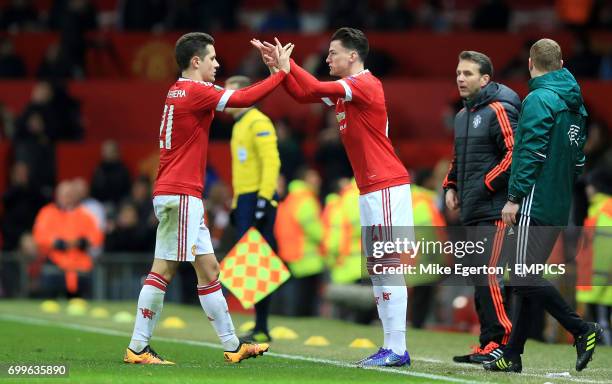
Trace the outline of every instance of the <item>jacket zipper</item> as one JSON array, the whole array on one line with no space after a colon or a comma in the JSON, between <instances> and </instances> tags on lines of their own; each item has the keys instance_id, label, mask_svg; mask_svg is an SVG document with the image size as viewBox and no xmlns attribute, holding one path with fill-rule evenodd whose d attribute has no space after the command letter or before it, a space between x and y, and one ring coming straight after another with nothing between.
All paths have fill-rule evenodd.
<instances>
[{"instance_id":1,"label":"jacket zipper","mask_svg":"<svg viewBox=\"0 0 612 384\"><path fill-rule=\"evenodd\" d=\"M465 188L465 183L466 163L467 145L469 133L470 110L466 105L466 111L467 115L466 122L466 133L464 141L464 148L462 156L462 178L461 176L462 183L461 194L460 192L459 200L460 204L463 204L463 196Z\"/></svg>"}]
</instances>

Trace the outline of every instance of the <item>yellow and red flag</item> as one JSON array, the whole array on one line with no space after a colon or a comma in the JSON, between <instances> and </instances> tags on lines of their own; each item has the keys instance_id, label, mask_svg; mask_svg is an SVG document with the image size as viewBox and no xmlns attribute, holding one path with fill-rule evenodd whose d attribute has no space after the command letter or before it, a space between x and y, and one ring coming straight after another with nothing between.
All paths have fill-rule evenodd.
<instances>
[{"instance_id":1,"label":"yellow and red flag","mask_svg":"<svg viewBox=\"0 0 612 384\"><path fill-rule=\"evenodd\" d=\"M220 276L220 281L240 302L245 309L251 308L256 303L274 291L290 277L290 272L266 241L257 229L252 226L230 251L220 264L221 271Z\"/></svg>"}]
</instances>

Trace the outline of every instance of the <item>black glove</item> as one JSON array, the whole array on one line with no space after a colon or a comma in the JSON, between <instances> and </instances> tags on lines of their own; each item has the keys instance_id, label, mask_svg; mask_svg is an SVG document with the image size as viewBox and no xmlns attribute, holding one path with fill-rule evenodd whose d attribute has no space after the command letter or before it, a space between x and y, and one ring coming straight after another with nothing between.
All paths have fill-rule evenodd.
<instances>
[{"instance_id":1,"label":"black glove","mask_svg":"<svg viewBox=\"0 0 612 384\"><path fill-rule=\"evenodd\" d=\"M90 247L90 243L88 239L84 237L81 237L77 239L76 246L79 250L84 251L88 251L86 250Z\"/></svg>"},{"instance_id":2,"label":"black glove","mask_svg":"<svg viewBox=\"0 0 612 384\"><path fill-rule=\"evenodd\" d=\"M52 246L54 250L63 251L67 250L68 246L67 242L64 240L59 238L54 241Z\"/></svg>"},{"instance_id":3,"label":"black glove","mask_svg":"<svg viewBox=\"0 0 612 384\"><path fill-rule=\"evenodd\" d=\"M273 207L271 201L266 199L262 197L258 197L255 210L254 215L255 226L259 228L263 226L266 222L268 218Z\"/></svg>"}]
</instances>

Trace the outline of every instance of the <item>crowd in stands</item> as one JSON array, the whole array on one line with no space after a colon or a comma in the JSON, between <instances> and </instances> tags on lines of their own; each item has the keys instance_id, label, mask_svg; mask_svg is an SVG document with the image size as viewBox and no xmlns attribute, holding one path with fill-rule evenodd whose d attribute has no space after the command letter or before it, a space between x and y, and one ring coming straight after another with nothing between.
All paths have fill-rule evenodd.
<instances>
[{"instance_id":1,"label":"crowd in stands","mask_svg":"<svg viewBox=\"0 0 612 384\"><path fill-rule=\"evenodd\" d=\"M86 53L89 48L104 48L105 42L86 33L98 30L135 31L159 33L171 31L200 30L215 33L243 30L263 32L320 32L348 25L370 31L405 31L416 30L446 33L456 31L483 31L516 32L527 29L540 29L549 33L558 30L569 30L576 34L577 44L575 61L578 76L607 79L612 78L612 55L606 47L595 46L585 35L585 31L598 30L612 30L612 3L604 0L581 1L559 0L552 2L538 2L522 8L507 0L474 0L472 7L460 8L453 2L434 0L421 1L389 0L378 2L363 0L333 0L314 2L314 9L299 9L305 2L294 0L278 0L275 7L268 9L258 9L255 2L236 0L231 1L167 0L133 0L117 1L113 9L98 10L93 0L55 0L49 9L40 10L32 0L9 0L0 11L0 28L14 35L30 31L53 31L59 34L59 41L49 46L36 72L37 78L52 79L80 79L86 77ZM24 62L16 53L12 41L4 36L0 41L0 78L23 78L26 74ZM379 76L384 76L391 64L389 58L375 56L380 53L373 49L370 67L376 69ZM243 68L252 71L255 67L249 64L253 62L246 56ZM266 73L249 73L245 75L259 77Z\"/></svg>"}]
</instances>

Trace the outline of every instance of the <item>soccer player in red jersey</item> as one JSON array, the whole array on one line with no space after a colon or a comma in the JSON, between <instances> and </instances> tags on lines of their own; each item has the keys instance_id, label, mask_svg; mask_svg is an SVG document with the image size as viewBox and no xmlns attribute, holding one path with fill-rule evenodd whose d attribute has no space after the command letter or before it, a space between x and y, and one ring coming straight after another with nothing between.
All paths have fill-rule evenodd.
<instances>
[{"instance_id":1,"label":"soccer player in red jersey","mask_svg":"<svg viewBox=\"0 0 612 384\"><path fill-rule=\"evenodd\" d=\"M272 53L281 70L260 82L239 90L227 90L213 84L218 66L213 39L209 34L196 32L184 35L177 41L175 51L177 64L182 72L181 76L169 90L164 105L159 132L160 162L153 194L154 211L159 221L157 232L154 262L140 293L133 335L124 358L125 363L146 364L174 364L158 356L148 344L161 313L166 289L176 272L180 262L191 262L196 272L198 283L197 290L202 308L213 326L223 346L225 360L233 363L263 354L270 347L266 344L255 344L241 343L237 337L218 278L219 265L215 257L208 229L205 224L202 197L206 165L209 130L215 111L223 111L226 107L241 108L251 106L274 90L285 78L290 69L289 59L292 49L280 47Z\"/></svg>"},{"instance_id":2,"label":"soccer player in red jersey","mask_svg":"<svg viewBox=\"0 0 612 384\"><path fill-rule=\"evenodd\" d=\"M351 28L340 28L332 36L326 61L330 68L330 75L341 78L337 81L323 82L319 81L291 60L291 71L283 85L289 94L302 103L322 102L335 109L342 141L353 169L360 194L359 202L362 231L362 244L368 258L368 265L378 311L384 329L384 344L378 352L360 361L362 366L393 366L410 365L410 359L405 342L407 294L404 278L381 273L381 266L394 267L401 265L398 254L388 254L381 258L374 258L369 250L375 241L414 240L412 208L409 174L395 153L388 135L388 121L383 88L380 80L363 66L369 50L368 40L362 31ZM252 40L252 44L260 50L272 73L278 65L272 56L282 45L276 39L276 45Z\"/></svg>"}]
</instances>

